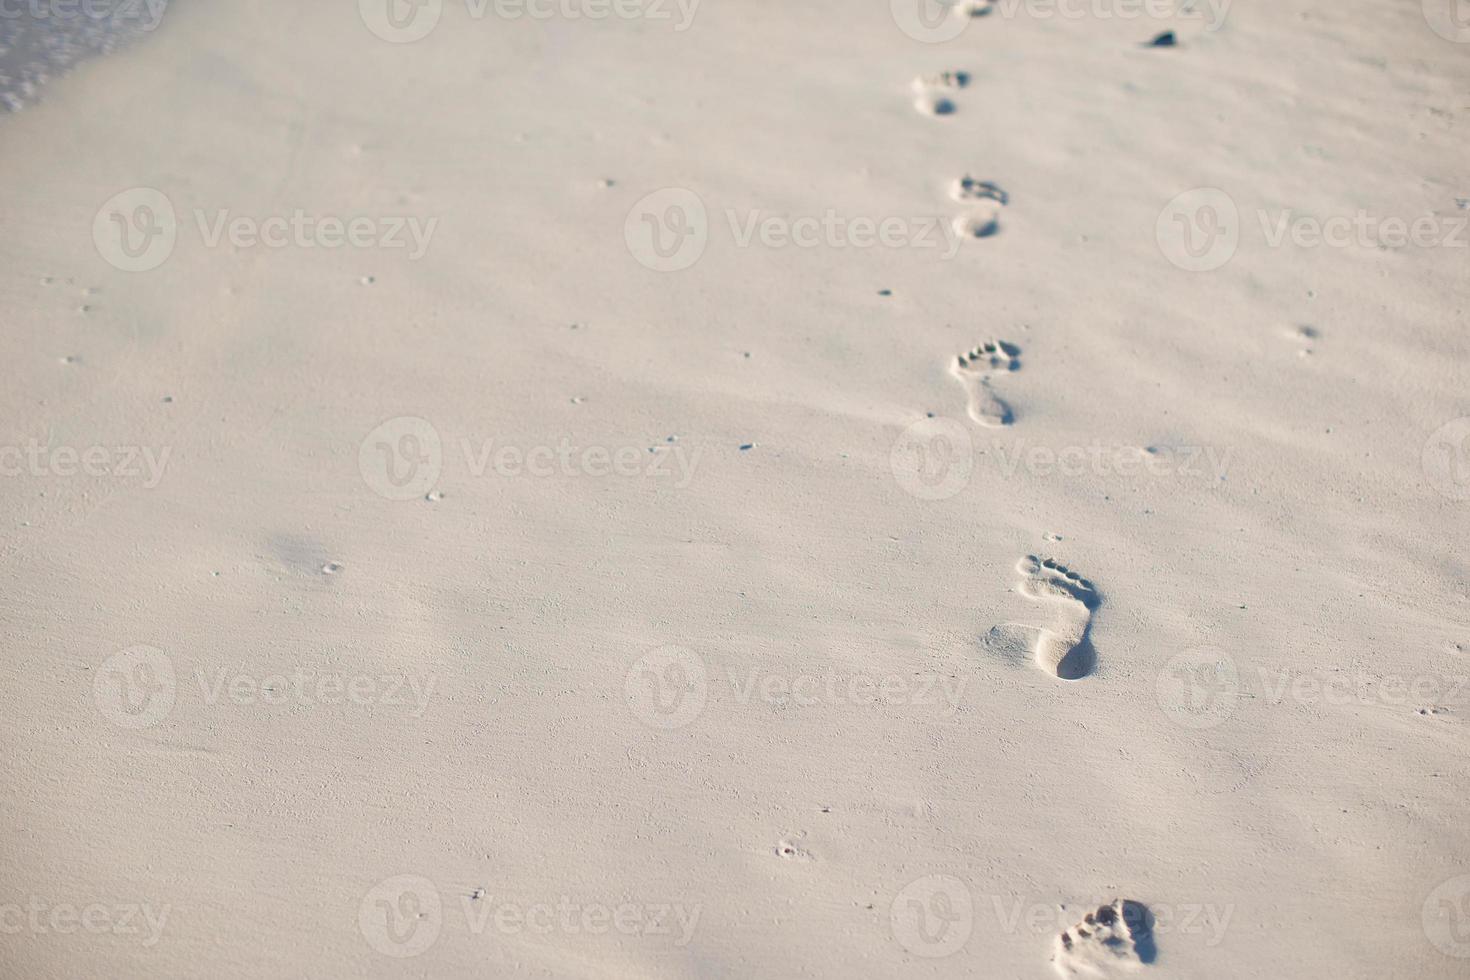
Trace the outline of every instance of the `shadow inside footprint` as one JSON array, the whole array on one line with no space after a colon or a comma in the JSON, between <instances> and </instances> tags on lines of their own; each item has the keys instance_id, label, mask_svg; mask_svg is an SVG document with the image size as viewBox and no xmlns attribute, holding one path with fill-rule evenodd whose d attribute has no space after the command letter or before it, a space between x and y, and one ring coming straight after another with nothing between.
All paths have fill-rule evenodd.
<instances>
[{"instance_id":1,"label":"shadow inside footprint","mask_svg":"<svg viewBox=\"0 0 1470 980\"><path fill-rule=\"evenodd\" d=\"M1056 665L1056 676L1064 680L1080 680L1089 676L1095 671L1097 664L1097 655L1090 638L1090 625L1082 638Z\"/></svg>"},{"instance_id":2,"label":"shadow inside footprint","mask_svg":"<svg viewBox=\"0 0 1470 980\"><path fill-rule=\"evenodd\" d=\"M1014 412L1009 404L994 394L987 382L981 383L985 393L989 395L989 399L982 405L982 413L988 424L997 424L1005 426L1013 424L1015 417Z\"/></svg>"},{"instance_id":3,"label":"shadow inside footprint","mask_svg":"<svg viewBox=\"0 0 1470 980\"><path fill-rule=\"evenodd\" d=\"M1141 902L1119 899L1086 913L1080 922L1060 933L1053 962L1062 977L1113 977L1157 960L1157 950L1154 940L1154 916Z\"/></svg>"},{"instance_id":4,"label":"shadow inside footprint","mask_svg":"<svg viewBox=\"0 0 1470 980\"><path fill-rule=\"evenodd\" d=\"M1096 669L1097 657L1090 638L1094 612L1100 605L1101 597L1093 583L1053 559L1027 555L1017 562L1016 570L1024 576L1018 590L1027 598L1052 603L1056 611L1051 625L1040 629L1035 648L1035 657L1038 665L1062 680L1073 681L1089 677Z\"/></svg>"},{"instance_id":5,"label":"shadow inside footprint","mask_svg":"<svg viewBox=\"0 0 1470 980\"><path fill-rule=\"evenodd\" d=\"M1134 951L1140 961L1145 964L1153 963L1157 957L1157 949L1153 935L1154 917L1147 907L1138 902L1124 899L1121 903L1123 916L1134 945Z\"/></svg>"}]
</instances>

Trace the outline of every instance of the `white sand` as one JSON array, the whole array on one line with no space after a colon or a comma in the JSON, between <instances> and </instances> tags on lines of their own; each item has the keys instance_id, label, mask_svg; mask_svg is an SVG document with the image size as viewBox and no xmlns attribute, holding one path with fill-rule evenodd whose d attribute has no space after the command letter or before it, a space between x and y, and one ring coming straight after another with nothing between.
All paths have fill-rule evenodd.
<instances>
[{"instance_id":1,"label":"white sand","mask_svg":"<svg viewBox=\"0 0 1470 980\"><path fill-rule=\"evenodd\" d=\"M1040 17L1004 4L942 44L906 37L885 4L706 1L667 20L474 17L456 0L424 39L395 45L370 34L352 3L178 3L149 38L46 87L40 104L1 120L0 211L6 226L0 417L4 785L0 973L17 977L1048 977L1057 968L1184 978L1450 978L1470 967L1467 565L1467 342L1470 46L1436 35L1414 0L1236 4L1215 32L1196 20ZM289 217L415 222L425 248L314 247L281 224L285 247L208 240L219 219ZM1151 964L1084 948L1052 963L1060 932L1118 897L1152 910ZM1284 210L1294 218L1431 219L1438 244L1270 245ZM992 364L968 385L1010 410L971 418L953 358L993 339L1019 346L1016 371ZM112 214L165 228L154 189L178 215L171 253L118 251ZM1217 187L1239 215L1194 209L1220 195L1186 196L1181 211L1240 239L1182 250L1171 198ZM701 230L688 191L709 215L705 251L659 258L646 247L648 223ZM815 248L764 244L755 219L830 216ZM1053 557L1096 592L1042 569L1022 591L1024 556ZM883 219L901 219L899 248L851 244ZM953 198L966 174L1009 196ZM911 82L943 70L969 73L963 87ZM537 477L495 453L536 449ZM949 115L914 111L929 96L950 100ZM1140 46L1172 25L1179 47Z\"/></svg>"}]
</instances>

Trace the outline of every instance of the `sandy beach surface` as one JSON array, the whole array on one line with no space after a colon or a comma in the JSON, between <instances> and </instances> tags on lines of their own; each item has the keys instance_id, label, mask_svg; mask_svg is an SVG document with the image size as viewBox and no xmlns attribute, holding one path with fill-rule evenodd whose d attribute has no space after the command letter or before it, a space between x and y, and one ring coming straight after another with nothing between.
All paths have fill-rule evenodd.
<instances>
[{"instance_id":1,"label":"sandy beach surface","mask_svg":"<svg viewBox=\"0 0 1470 980\"><path fill-rule=\"evenodd\" d=\"M0 973L12 977L856 977L1457 978L1470 971L1470 637L1466 550L1470 511L1470 10L1453 0L1164 4L1131 0L972 3L731 0L337 0L305 3L180 0L131 42L22 92L0 122L4 330L0 332L0 761ZM13 5L9 37L36 36L35 5Z\"/></svg>"}]
</instances>

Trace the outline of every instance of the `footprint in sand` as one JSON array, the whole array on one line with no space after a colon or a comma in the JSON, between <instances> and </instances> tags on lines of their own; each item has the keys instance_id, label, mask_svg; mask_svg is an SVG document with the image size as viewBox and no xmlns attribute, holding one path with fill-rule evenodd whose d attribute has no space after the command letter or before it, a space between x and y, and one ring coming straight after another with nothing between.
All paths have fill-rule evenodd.
<instances>
[{"instance_id":1,"label":"footprint in sand","mask_svg":"<svg viewBox=\"0 0 1470 980\"><path fill-rule=\"evenodd\" d=\"M950 196L955 200L970 206L972 210L953 219L953 226L956 232L963 237L987 238L999 231L999 221L1002 209L1009 203L1008 193L993 182L979 180L966 174L954 182L950 190Z\"/></svg>"},{"instance_id":2,"label":"footprint in sand","mask_svg":"<svg viewBox=\"0 0 1470 980\"><path fill-rule=\"evenodd\" d=\"M1035 660L1043 669L1064 680L1077 680L1090 675L1096 667L1096 657L1089 638L1092 613L1100 603L1100 597L1092 584L1053 560L1027 556L1018 562L1017 569L1024 577L1019 587L1020 593L1033 600L1046 602L1056 607L1057 615L1053 625L1040 631L1034 650Z\"/></svg>"},{"instance_id":3,"label":"footprint in sand","mask_svg":"<svg viewBox=\"0 0 1470 980\"><path fill-rule=\"evenodd\" d=\"M981 181L969 175L965 175L955 181L951 187L951 195L956 201L966 202L983 201L987 200L996 202L1001 205L1009 204L1009 194L995 183L988 181Z\"/></svg>"},{"instance_id":4,"label":"footprint in sand","mask_svg":"<svg viewBox=\"0 0 1470 980\"><path fill-rule=\"evenodd\" d=\"M1122 972L1133 971L1155 959L1156 952L1152 935L1152 916L1145 906L1134 901L1120 899L1087 913L1081 922L1060 933L1052 963L1062 977L1108 978Z\"/></svg>"},{"instance_id":5,"label":"footprint in sand","mask_svg":"<svg viewBox=\"0 0 1470 980\"><path fill-rule=\"evenodd\" d=\"M963 238L986 238L995 235L1000 229L998 207L990 207L974 212L956 216L952 221L952 226L956 234Z\"/></svg>"},{"instance_id":6,"label":"footprint in sand","mask_svg":"<svg viewBox=\"0 0 1470 980\"><path fill-rule=\"evenodd\" d=\"M806 862L813 860L810 852L803 844L801 839L805 837L805 831L792 837L781 838L778 842L775 849L777 856L787 860Z\"/></svg>"},{"instance_id":7,"label":"footprint in sand","mask_svg":"<svg viewBox=\"0 0 1470 980\"><path fill-rule=\"evenodd\" d=\"M1014 417L1010 406L996 395L990 385L990 378L993 373L1016 371L1019 367L1019 347L996 339L957 356L951 365L950 372L965 388L968 398L968 413L975 422L988 427L998 427L1010 424Z\"/></svg>"},{"instance_id":8,"label":"footprint in sand","mask_svg":"<svg viewBox=\"0 0 1470 980\"><path fill-rule=\"evenodd\" d=\"M911 85L915 91L944 90L952 91L967 87L970 77L968 73L961 71L941 71L922 74L914 78Z\"/></svg>"},{"instance_id":9,"label":"footprint in sand","mask_svg":"<svg viewBox=\"0 0 1470 980\"><path fill-rule=\"evenodd\" d=\"M967 73L955 71L944 71L917 76L910 85L916 94L914 106L921 114L932 115L946 115L955 111L955 105L951 97L952 93L966 86L970 80Z\"/></svg>"},{"instance_id":10,"label":"footprint in sand","mask_svg":"<svg viewBox=\"0 0 1470 980\"><path fill-rule=\"evenodd\" d=\"M955 103L945 95L935 92L923 92L914 100L914 108L923 115L949 115L955 111Z\"/></svg>"}]
</instances>

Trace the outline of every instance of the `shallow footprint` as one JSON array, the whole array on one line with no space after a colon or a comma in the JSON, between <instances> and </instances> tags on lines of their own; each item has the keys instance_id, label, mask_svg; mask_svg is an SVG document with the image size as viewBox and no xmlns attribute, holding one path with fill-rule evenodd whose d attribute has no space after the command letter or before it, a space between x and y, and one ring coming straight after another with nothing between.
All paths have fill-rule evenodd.
<instances>
[{"instance_id":1,"label":"shallow footprint","mask_svg":"<svg viewBox=\"0 0 1470 980\"><path fill-rule=\"evenodd\" d=\"M946 115L954 112L956 107L949 94L967 86L969 79L968 73L957 71L942 71L918 76L913 79L911 85L916 94L914 105L918 112L928 115Z\"/></svg>"},{"instance_id":2,"label":"shallow footprint","mask_svg":"<svg viewBox=\"0 0 1470 980\"><path fill-rule=\"evenodd\" d=\"M1089 639L1092 613L1100 603L1100 596L1092 584L1053 560L1028 555L1017 563L1017 571L1025 576L1019 587L1020 593L1034 600L1047 602L1057 607L1057 618L1052 626L1041 629L1035 647L1036 664L1063 680L1078 680L1090 675L1096 667L1096 658Z\"/></svg>"},{"instance_id":3,"label":"shallow footprint","mask_svg":"<svg viewBox=\"0 0 1470 980\"><path fill-rule=\"evenodd\" d=\"M921 92L938 90L953 91L966 87L970 81L968 73L961 71L942 71L933 73L922 74L914 78L911 83L911 87L917 92Z\"/></svg>"},{"instance_id":4,"label":"shallow footprint","mask_svg":"<svg viewBox=\"0 0 1470 980\"><path fill-rule=\"evenodd\" d=\"M956 216L952 221L952 227L957 235L962 238L987 238L996 234L1000 229L1000 208L995 204L975 212Z\"/></svg>"},{"instance_id":5,"label":"shallow footprint","mask_svg":"<svg viewBox=\"0 0 1470 980\"><path fill-rule=\"evenodd\" d=\"M804 832L793 837L782 838L778 842L775 849L777 856L787 860L800 861L804 862L813 860L809 850L802 844L801 839L805 836Z\"/></svg>"},{"instance_id":6,"label":"shallow footprint","mask_svg":"<svg viewBox=\"0 0 1470 980\"><path fill-rule=\"evenodd\" d=\"M982 181L967 174L955 180L950 189L951 196L957 201L979 201L988 200L1004 205L1009 203L1009 194L998 185L990 181Z\"/></svg>"},{"instance_id":7,"label":"shallow footprint","mask_svg":"<svg viewBox=\"0 0 1470 980\"><path fill-rule=\"evenodd\" d=\"M1010 406L996 395L990 386L989 376L996 371L1015 371L1019 366L1019 348L1004 341L989 342L957 356L951 365L950 372L965 388L968 398L967 412L975 422L990 427L998 427L1011 424L1014 416Z\"/></svg>"},{"instance_id":8,"label":"shallow footprint","mask_svg":"<svg viewBox=\"0 0 1470 980\"><path fill-rule=\"evenodd\" d=\"M993 182L979 180L966 174L952 183L949 195L956 200L971 206L974 210L954 218L952 223L955 231L962 237L986 238L999 232L1001 212L1010 200L1007 192Z\"/></svg>"},{"instance_id":9,"label":"shallow footprint","mask_svg":"<svg viewBox=\"0 0 1470 980\"><path fill-rule=\"evenodd\" d=\"M1139 902L1119 899L1086 914L1080 923L1062 932L1058 938L1053 964L1062 977L1079 977L1106 978L1119 972L1135 970L1155 959L1155 950L1152 935L1152 914Z\"/></svg>"},{"instance_id":10,"label":"shallow footprint","mask_svg":"<svg viewBox=\"0 0 1470 980\"><path fill-rule=\"evenodd\" d=\"M941 92L929 91L919 93L914 102L915 109L922 114L929 115L947 115L955 112L955 103Z\"/></svg>"}]
</instances>

